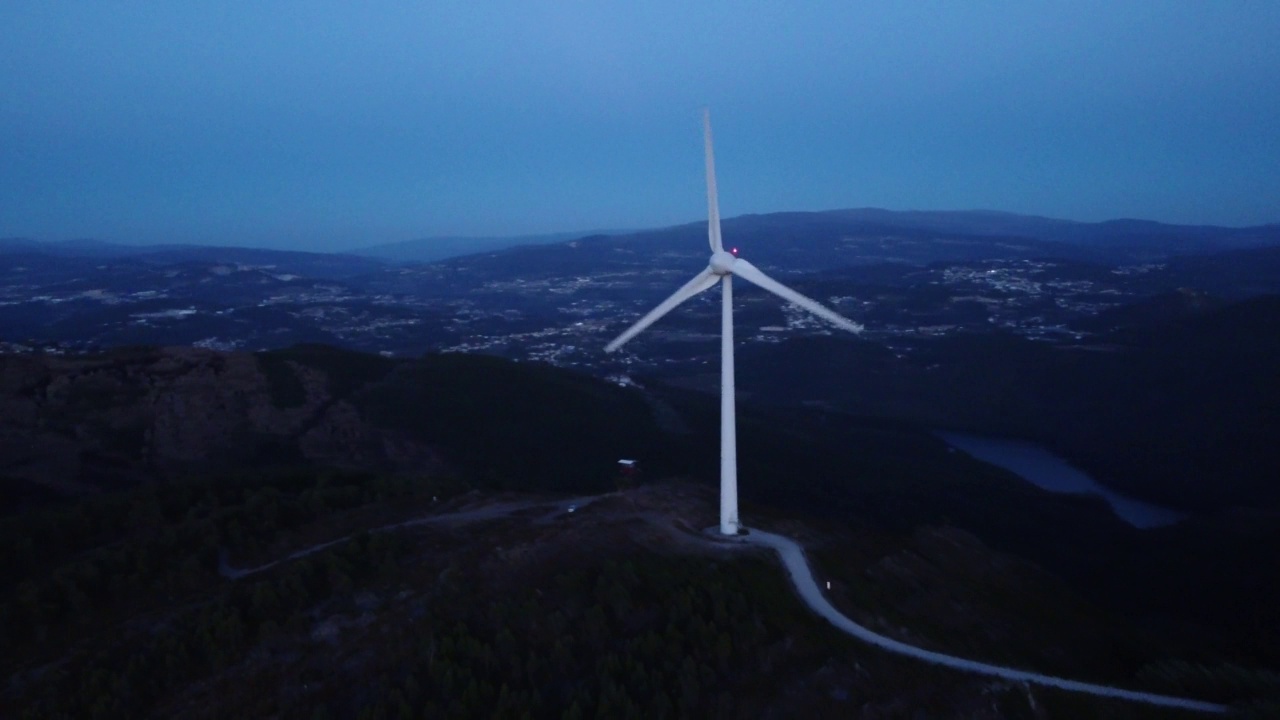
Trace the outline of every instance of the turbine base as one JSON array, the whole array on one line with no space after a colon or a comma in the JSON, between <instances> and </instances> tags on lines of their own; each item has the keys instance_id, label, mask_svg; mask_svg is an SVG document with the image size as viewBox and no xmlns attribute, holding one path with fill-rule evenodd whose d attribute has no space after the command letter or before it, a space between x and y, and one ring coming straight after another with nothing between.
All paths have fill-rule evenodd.
<instances>
[{"instance_id":1,"label":"turbine base","mask_svg":"<svg viewBox=\"0 0 1280 720\"><path fill-rule=\"evenodd\" d=\"M744 526L738 525L733 532L725 533L721 525L716 525L706 528L702 531L703 535L715 540L732 541L740 541L750 534L750 530Z\"/></svg>"}]
</instances>

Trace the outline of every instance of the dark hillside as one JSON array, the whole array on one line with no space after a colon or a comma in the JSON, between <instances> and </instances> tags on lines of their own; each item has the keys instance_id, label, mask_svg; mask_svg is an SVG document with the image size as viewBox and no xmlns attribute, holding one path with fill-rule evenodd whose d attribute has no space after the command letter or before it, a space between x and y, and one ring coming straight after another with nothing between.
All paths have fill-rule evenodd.
<instances>
[{"instance_id":1,"label":"dark hillside","mask_svg":"<svg viewBox=\"0 0 1280 720\"><path fill-rule=\"evenodd\" d=\"M29 502L52 493L72 495L203 472L270 465L336 466L373 472L416 472L450 469L481 487L518 486L528 489L604 490L612 486L619 457L641 457L657 471L679 473L684 439L662 432L642 397L597 379L559 369L480 356L434 355L415 360L394 360L323 346L299 346L255 355L176 348L121 349L94 356L0 356L0 459L0 474L8 477L5 494Z\"/></svg>"},{"instance_id":2,"label":"dark hillside","mask_svg":"<svg viewBox=\"0 0 1280 720\"><path fill-rule=\"evenodd\" d=\"M715 397L658 385L625 388L549 366L454 353L399 361L314 345L257 355L143 347L83 357L6 356L2 367L6 454L24 487L57 490L64 501L39 512L29 506L0 520L0 544L12 549L0 565L0 609L9 695L34 713L123 717L139 712L198 716L212 694L249 715L327 712L354 717L362 706L487 713L514 702L555 718L586 701L607 716L613 706L735 713L733 690L808 716L841 716L849 710L812 686L818 676L892 709L892 697L911 697L908 707L968 707L986 681L952 679L872 653L832 661L844 647L797 608L773 569L729 561L705 573L670 555L689 550L687 534L714 523L718 420ZM1208 517L1183 527L1143 534L1121 523L1096 499L1052 495L948 448L917 423L744 401L739 418L743 518L805 537L837 585L838 600L869 623L932 647L1127 683L1164 661L1277 666L1280 583L1260 569L1280 536L1270 515ZM568 513L562 490L597 494L615 488L615 461L622 456L640 459L648 482L636 492L571 501L591 504ZM1059 351L1017 344L1028 367ZM308 691L337 677L360 692ZM674 476L695 480L693 492L651 482ZM451 513L472 520L432 527L428 518ZM878 355L855 343L849 361ZM59 674L37 672L49 662L65 662Z\"/></svg>"},{"instance_id":3,"label":"dark hillside","mask_svg":"<svg viewBox=\"0 0 1280 720\"><path fill-rule=\"evenodd\" d=\"M1280 501L1280 375L1280 296L1264 296L1225 305L1195 295L1177 294L1100 316L1098 325L1109 329L1087 345L1052 345L1005 333L963 334L914 340L898 355L853 338L817 337L750 346L741 354L739 375L769 380L748 384L759 399L778 404L811 403L853 414L898 418L926 427L963 429L974 433L1031 439L1061 451L1104 482L1132 495L1195 511L1240 504L1274 508Z\"/></svg>"},{"instance_id":4,"label":"dark hillside","mask_svg":"<svg viewBox=\"0 0 1280 720\"><path fill-rule=\"evenodd\" d=\"M1106 477L1119 487L1139 489L1149 495L1159 491L1151 485L1152 478L1166 477L1169 498L1181 494L1193 502L1280 507L1280 348L1280 296L1265 296L1237 303L1134 338L1130 351L1102 357L1090 392L1109 395L1109 412L1094 424L1094 433L1078 435L1067 440L1081 449L1092 446L1100 456L1120 459L1122 464L1112 466ZM1116 447L1123 440L1129 447Z\"/></svg>"},{"instance_id":5,"label":"dark hillside","mask_svg":"<svg viewBox=\"0 0 1280 720\"><path fill-rule=\"evenodd\" d=\"M1169 261L1164 274L1172 284L1195 289L1233 299L1241 299L1257 295L1280 293L1280 247L1272 246L1237 250L1202 256L1174 258ZM1272 231L1280 234L1280 228Z\"/></svg>"},{"instance_id":6,"label":"dark hillside","mask_svg":"<svg viewBox=\"0 0 1280 720\"><path fill-rule=\"evenodd\" d=\"M1072 325L1074 329L1103 335L1106 340L1128 345L1132 340L1128 335L1145 336L1157 329L1179 325L1193 318L1223 307L1229 302L1215 295L1189 289L1183 289L1158 294L1140 301L1105 310L1089 318L1084 318Z\"/></svg>"},{"instance_id":7,"label":"dark hillside","mask_svg":"<svg viewBox=\"0 0 1280 720\"><path fill-rule=\"evenodd\" d=\"M620 458L642 458L647 469L662 476L687 472L687 452L681 439L663 432L641 395L593 378L545 365L512 362L492 357L443 353L400 365L390 378L365 392L355 403L374 425L438 448L445 461L481 487L530 490L601 491L612 486Z\"/></svg>"},{"instance_id":8,"label":"dark hillside","mask_svg":"<svg viewBox=\"0 0 1280 720\"><path fill-rule=\"evenodd\" d=\"M1031 704L1070 716L1169 717L1139 706L1002 684L892 656L834 633L800 605L770 557L707 543L693 529L713 514L713 493L679 484L653 486L598 500L574 515L539 496L465 494L427 478L409 482L345 474L257 476L251 484L225 479L149 488L77 507L80 532L59 538L51 514L0 524L0 533L25 530L55 552L39 561L6 568L0 594L5 706L19 717L322 717L363 718L526 715L537 718L696 715L846 718L852 708L891 716L906 708L987 718L1025 716ZM1027 563L999 554L955 529L927 529L905 536L760 517L761 522L783 523L819 548L817 568L837 584L832 596L863 621L926 646L1165 691L1186 672L1144 677L1165 659L1165 643L1152 644ZM276 558L318 539L332 543L306 555L229 578L225 569ZM1198 693L1230 699L1257 695L1219 681ZM360 533L407 517L419 525ZM497 513L483 521L450 520L488 509Z\"/></svg>"}]
</instances>

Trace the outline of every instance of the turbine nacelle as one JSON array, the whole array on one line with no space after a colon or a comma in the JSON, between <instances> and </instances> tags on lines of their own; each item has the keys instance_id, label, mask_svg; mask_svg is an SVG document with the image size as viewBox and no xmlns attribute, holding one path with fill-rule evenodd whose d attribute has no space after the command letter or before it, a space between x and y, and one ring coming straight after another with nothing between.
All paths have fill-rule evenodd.
<instances>
[{"instance_id":1,"label":"turbine nacelle","mask_svg":"<svg viewBox=\"0 0 1280 720\"><path fill-rule=\"evenodd\" d=\"M727 251L721 250L712 254L709 265L711 272L719 276L723 276L732 274L734 265L738 259L733 254Z\"/></svg>"}]
</instances>

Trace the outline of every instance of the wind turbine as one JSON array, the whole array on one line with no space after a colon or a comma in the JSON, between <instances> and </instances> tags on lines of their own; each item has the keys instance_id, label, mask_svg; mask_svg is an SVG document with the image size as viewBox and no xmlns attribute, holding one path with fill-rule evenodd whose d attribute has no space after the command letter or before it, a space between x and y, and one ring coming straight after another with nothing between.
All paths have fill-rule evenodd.
<instances>
[{"instance_id":1,"label":"wind turbine","mask_svg":"<svg viewBox=\"0 0 1280 720\"><path fill-rule=\"evenodd\" d=\"M862 326L845 318L807 297L770 278L746 260L738 257L736 249L731 252L725 250L722 243L715 174L713 146L709 110L704 110L704 137L709 220L708 227L711 255L708 267L679 289L606 346L606 352L613 352L686 300L720 282L722 286L721 389L721 479L720 532L725 535L737 535L741 527L738 516L736 446L735 389L733 344L732 279L736 275L846 330L857 333L862 331Z\"/></svg>"}]
</instances>

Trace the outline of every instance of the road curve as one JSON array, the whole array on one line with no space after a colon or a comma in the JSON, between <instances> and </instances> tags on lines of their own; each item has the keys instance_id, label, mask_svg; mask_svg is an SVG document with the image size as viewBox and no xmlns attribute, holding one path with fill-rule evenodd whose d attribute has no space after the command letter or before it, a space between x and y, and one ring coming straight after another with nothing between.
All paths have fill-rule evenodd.
<instances>
[{"instance_id":1,"label":"road curve","mask_svg":"<svg viewBox=\"0 0 1280 720\"><path fill-rule=\"evenodd\" d=\"M743 539L748 543L771 548L778 553L799 595L810 608L839 629L863 641L897 654L954 669L1098 696L1122 699L1146 704L1212 713L1224 713L1230 708L1220 704L1161 695L1066 679L957 657L916 647L874 632L843 615L827 600L814 578L800 545L791 539L768 532L752 529Z\"/></svg>"}]
</instances>

